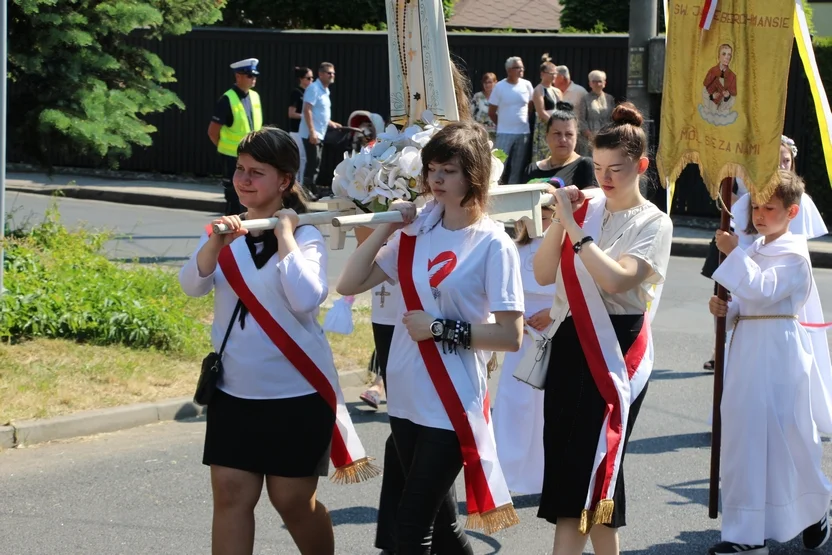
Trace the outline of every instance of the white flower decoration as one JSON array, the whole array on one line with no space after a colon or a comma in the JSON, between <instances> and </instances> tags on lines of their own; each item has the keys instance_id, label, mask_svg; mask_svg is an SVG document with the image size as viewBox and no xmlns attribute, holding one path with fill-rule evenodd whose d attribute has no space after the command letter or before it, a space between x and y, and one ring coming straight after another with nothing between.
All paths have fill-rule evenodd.
<instances>
[{"instance_id":1,"label":"white flower decoration","mask_svg":"<svg viewBox=\"0 0 832 555\"><path fill-rule=\"evenodd\" d=\"M419 149L411 146L408 146L403 149L398 160L398 165L400 172L408 178L418 178L422 170L422 166L421 153Z\"/></svg>"}]
</instances>

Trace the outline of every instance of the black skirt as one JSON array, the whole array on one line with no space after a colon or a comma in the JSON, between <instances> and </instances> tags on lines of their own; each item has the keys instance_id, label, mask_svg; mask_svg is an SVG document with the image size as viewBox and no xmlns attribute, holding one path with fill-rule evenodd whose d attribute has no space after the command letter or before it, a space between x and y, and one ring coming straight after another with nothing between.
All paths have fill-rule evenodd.
<instances>
[{"instance_id":1,"label":"black skirt","mask_svg":"<svg viewBox=\"0 0 832 555\"><path fill-rule=\"evenodd\" d=\"M579 342L573 320L570 316L560 326L553 339L544 397L544 481L538 516L556 524L558 518L580 518L586 501L599 436L604 421L605 403L594 381ZM629 438L647 389L647 385L630 407L621 464L614 494L614 511L610 527L624 527L626 507L623 462ZM643 315L610 315L622 352L626 353L639 334L643 321Z\"/></svg>"},{"instance_id":2,"label":"black skirt","mask_svg":"<svg viewBox=\"0 0 832 555\"><path fill-rule=\"evenodd\" d=\"M279 399L254 400L238 398L217 389L208 407L203 459L203 464L223 466L269 476L296 477L327 476L329 467L330 447L335 419L334 413L318 393L298 397Z\"/></svg>"}]
</instances>

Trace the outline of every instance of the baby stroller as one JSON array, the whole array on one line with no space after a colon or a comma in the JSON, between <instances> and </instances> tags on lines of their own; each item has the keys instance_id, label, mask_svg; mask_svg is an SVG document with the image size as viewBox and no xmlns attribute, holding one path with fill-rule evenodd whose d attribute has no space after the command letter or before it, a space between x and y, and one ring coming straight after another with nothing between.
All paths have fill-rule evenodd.
<instances>
[{"instance_id":1,"label":"baby stroller","mask_svg":"<svg viewBox=\"0 0 832 555\"><path fill-rule=\"evenodd\" d=\"M334 169L344 158L345 153L354 152L374 143L377 135L384 130L384 119L379 115L362 110L358 110L351 113L346 125L339 128L329 128L324 138L324 152L317 184L319 188L319 196L327 196L331 194L331 183Z\"/></svg>"},{"instance_id":2,"label":"baby stroller","mask_svg":"<svg viewBox=\"0 0 832 555\"><path fill-rule=\"evenodd\" d=\"M348 120L348 127L357 131L353 133L352 144L352 151L355 152L360 150L366 146L371 145L375 142L377 136L384 131L384 122L382 117L378 114L372 113L363 110L353 111Z\"/></svg>"}]
</instances>

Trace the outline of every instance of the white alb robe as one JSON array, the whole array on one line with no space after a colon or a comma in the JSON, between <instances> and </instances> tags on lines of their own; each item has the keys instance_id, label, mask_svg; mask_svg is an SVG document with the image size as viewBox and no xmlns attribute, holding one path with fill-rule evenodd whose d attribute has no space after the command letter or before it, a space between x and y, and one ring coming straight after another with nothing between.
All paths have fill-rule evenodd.
<instances>
[{"instance_id":1,"label":"white alb robe","mask_svg":"<svg viewBox=\"0 0 832 555\"><path fill-rule=\"evenodd\" d=\"M817 372L811 338L797 319L762 319L739 321L728 349L722 405L722 539L734 543L760 545L768 538L780 542L790 541L829 510L832 487L821 469L822 448L812 410L813 373ZM805 237L787 233L768 245L759 240L746 252L739 248L732 251L713 275L713 279L731 291L732 296L727 319L730 326L737 315L750 316L799 315L810 297L814 285Z\"/></svg>"},{"instance_id":2,"label":"white alb robe","mask_svg":"<svg viewBox=\"0 0 832 555\"><path fill-rule=\"evenodd\" d=\"M536 333L527 326L519 351L506 353L502 367L493 414L493 424L498 456L509 490L523 494L538 494L542 492L544 468L543 432L544 418L543 414L544 392L519 381L513 376L516 366L523 357L526 350L536 346L529 333ZM550 309L556 285L542 286L536 282L533 272L533 260L543 238L535 238L530 244L518 246L521 266L521 277L524 291L525 309L524 317L528 318L540 311Z\"/></svg>"}]
</instances>

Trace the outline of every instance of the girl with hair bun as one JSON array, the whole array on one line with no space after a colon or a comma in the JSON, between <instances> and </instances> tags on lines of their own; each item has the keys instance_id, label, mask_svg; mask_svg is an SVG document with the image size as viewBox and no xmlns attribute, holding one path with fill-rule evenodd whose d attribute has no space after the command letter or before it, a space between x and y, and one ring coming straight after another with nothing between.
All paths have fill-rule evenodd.
<instances>
[{"instance_id":1,"label":"girl with hair bun","mask_svg":"<svg viewBox=\"0 0 832 555\"><path fill-rule=\"evenodd\" d=\"M188 296L205 296L215 289L212 343L222 362L215 390L210 394L203 460L210 468L214 502L212 544L213 553L252 553L254 540L254 512L265 481L270 501L281 516L301 554L334 554L333 527L326 507L317 500L318 476L326 476L330 457L336 469L334 480L354 483L378 473L366 457L345 407L329 343L317 320L319 308L328 295L327 250L322 234L314 226L298 226L298 214L307 211L304 194L296 180L300 150L287 132L269 126L248 134L240 143L233 185L247 213L222 217L211 223L227 225L234 233L223 234L204 233L197 248L178 276L182 289ZM274 230L248 231L242 227L242 220L275 217L280 220Z\"/></svg>"},{"instance_id":2,"label":"girl with hair bun","mask_svg":"<svg viewBox=\"0 0 832 555\"><path fill-rule=\"evenodd\" d=\"M655 287L664 281L670 256L672 225L670 218L641 195L638 182L648 167L646 134L642 127L643 117L633 105L625 102L613 111L612 121L594 137L594 170L599 189L581 191L575 185L555 190L555 216L534 259L534 275L540 285L557 284L551 315L551 356L545 383L544 404L544 481L538 516L556 524L554 555L581 555L589 536L597 555L618 555L618 527L625 526L625 492L622 462L628 440L645 395L652 366L653 351L647 311L655 296Z\"/></svg>"}]
</instances>

